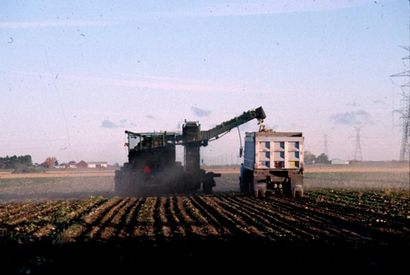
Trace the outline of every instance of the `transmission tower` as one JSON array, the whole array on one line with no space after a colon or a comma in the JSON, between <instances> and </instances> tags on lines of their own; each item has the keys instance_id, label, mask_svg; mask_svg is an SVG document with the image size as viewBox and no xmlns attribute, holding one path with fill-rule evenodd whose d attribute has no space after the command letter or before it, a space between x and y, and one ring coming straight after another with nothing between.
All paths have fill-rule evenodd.
<instances>
[{"instance_id":1,"label":"transmission tower","mask_svg":"<svg viewBox=\"0 0 410 275\"><path fill-rule=\"evenodd\" d=\"M329 159L330 157L329 158L328 148L328 136L326 133L324 136L324 152L328 157Z\"/></svg>"},{"instance_id":2,"label":"transmission tower","mask_svg":"<svg viewBox=\"0 0 410 275\"><path fill-rule=\"evenodd\" d=\"M410 160L410 108L410 92L405 98L406 109L403 113L403 116L402 121L403 119L402 128L402 138L400 150L400 161Z\"/></svg>"},{"instance_id":3,"label":"transmission tower","mask_svg":"<svg viewBox=\"0 0 410 275\"><path fill-rule=\"evenodd\" d=\"M391 77L404 77L408 80L403 84L401 85L402 95L402 107L400 111L401 115L402 127L402 136L400 150L400 155L399 157L400 161L408 160L410 166L410 142L409 144L410 139L410 16L409 18L409 24L408 43L409 43L407 47L403 46L400 47L409 52L407 56L402 58L404 63L407 68L408 69L404 71L396 74L391 75ZM410 10L410 0L409 2L409 12Z\"/></svg>"},{"instance_id":4,"label":"transmission tower","mask_svg":"<svg viewBox=\"0 0 410 275\"><path fill-rule=\"evenodd\" d=\"M357 161L362 161L363 157L362 158L361 140L361 132L360 134L361 128L359 127L355 127L356 134L355 139L355 145L354 160Z\"/></svg>"},{"instance_id":5,"label":"transmission tower","mask_svg":"<svg viewBox=\"0 0 410 275\"><path fill-rule=\"evenodd\" d=\"M408 81L404 84L400 85L402 91L401 94L402 98L401 101L402 105L400 110L401 118L402 137L401 140L399 160L401 161L410 160L410 54L402 59L408 62L407 67L408 65L408 70L395 74L391 75L391 77L405 77ZM404 49L410 53L410 48L410 47L401 47Z\"/></svg>"}]
</instances>

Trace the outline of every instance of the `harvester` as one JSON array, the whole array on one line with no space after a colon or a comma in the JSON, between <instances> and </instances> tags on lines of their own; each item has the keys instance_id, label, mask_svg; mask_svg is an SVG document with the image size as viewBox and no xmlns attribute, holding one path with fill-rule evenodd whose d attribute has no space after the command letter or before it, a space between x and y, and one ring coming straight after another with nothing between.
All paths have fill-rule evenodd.
<instances>
[{"instance_id":1,"label":"harvester","mask_svg":"<svg viewBox=\"0 0 410 275\"><path fill-rule=\"evenodd\" d=\"M220 174L206 171L200 168L200 147L207 146L209 142L220 137L232 129L241 125L253 119L257 119L261 127L266 116L262 106L255 109L247 111L236 117L220 124L206 131L202 131L199 122L195 121L186 121L182 127L182 133L162 131L160 132L151 132L137 133L129 131L125 131L127 136L128 160L121 169L116 171L115 178L115 189L118 194L123 195L143 195L167 193L196 191L202 188L204 193L211 193L215 183L214 178L220 176ZM184 165L176 161L176 145L180 145L184 147Z\"/></svg>"}]
</instances>

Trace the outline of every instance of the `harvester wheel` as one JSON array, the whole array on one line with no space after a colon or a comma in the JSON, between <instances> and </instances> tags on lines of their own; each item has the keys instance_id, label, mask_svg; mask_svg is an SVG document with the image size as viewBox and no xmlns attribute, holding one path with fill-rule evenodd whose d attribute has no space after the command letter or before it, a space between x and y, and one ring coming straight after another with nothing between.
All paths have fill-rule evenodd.
<instances>
[{"instance_id":1,"label":"harvester wheel","mask_svg":"<svg viewBox=\"0 0 410 275\"><path fill-rule=\"evenodd\" d=\"M203 193L208 194L212 194L212 183L208 181L204 181L202 185L203 185Z\"/></svg>"},{"instance_id":2,"label":"harvester wheel","mask_svg":"<svg viewBox=\"0 0 410 275\"><path fill-rule=\"evenodd\" d=\"M122 187L123 174L121 170L117 170L116 172L115 170L115 180L114 178L115 184L115 193L119 195L123 195L120 193L123 193L123 185Z\"/></svg>"}]
</instances>

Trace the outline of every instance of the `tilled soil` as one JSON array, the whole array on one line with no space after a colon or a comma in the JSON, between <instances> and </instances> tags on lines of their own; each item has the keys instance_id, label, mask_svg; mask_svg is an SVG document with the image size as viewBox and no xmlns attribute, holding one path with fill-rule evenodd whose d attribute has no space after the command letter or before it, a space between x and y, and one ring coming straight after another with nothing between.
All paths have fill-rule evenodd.
<instances>
[{"instance_id":1,"label":"tilled soil","mask_svg":"<svg viewBox=\"0 0 410 275\"><path fill-rule=\"evenodd\" d=\"M410 247L410 210L408 193L333 191L308 191L304 199L294 200L279 196L258 199L233 193L213 195L176 195L152 197L117 197L109 198L97 197L81 200L65 200L34 202L14 202L0 205L1 262L7 273L41 274L67 271L74 272L80 265L85 270L128 270L135 266L148 267L153 270L194 264L202 268L211 268L215 265L236 269L248 268L263 269L267 265L289 266L294 270L324 270L328 268L348 269L353 268L366 271L391 271L405 266L406 252Z\"/></svg>"}]
</instances>

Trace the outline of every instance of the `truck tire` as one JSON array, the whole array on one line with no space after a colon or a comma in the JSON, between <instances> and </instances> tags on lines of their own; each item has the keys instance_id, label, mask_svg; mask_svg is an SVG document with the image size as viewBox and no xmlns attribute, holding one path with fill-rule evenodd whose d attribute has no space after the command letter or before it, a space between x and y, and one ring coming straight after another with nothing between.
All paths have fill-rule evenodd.
<instances>
[{"instance_id":1,"label":"truck tire","mask_svg":"<svg viewBox=\"0 0 410 275\"><path fill-rule=\"evenodd\" d=\"M295 198L302 198L303 196L303 176L299 175L292 175L294 176L290 177L290 181L292 197Z\"/></svg>"},{"instance_id":2,"label":"truck tire","mask_svg":"<svg viewBox=\"0 0 410 275\"><path fill-rule=\"evenodd\" d=\"M293 189L292 192L292 196L294 199L298 199L303 198L304 194L303 193L303 189Z\"/></svg>"},{"instance_id":3,"label":"truck tire","mask_svg":"<svg viewBox=\"0 0 410 275\"><path fill-rule=\"evenodd\" d=\"M244 185L242 177L240 175L239 180L239 189L240 193L244 193L245 192L244 189Z\"/></svg>"},{"instance_id":4,"label":"truck tire","mask_svg":"<svg viewBox=\"0 0 410 275\"><path fill-rule=\"evenodd\" d=\"M303 198L303 190L294 190L292 193L292 195L294 199L298 199Z\"/></svg>"},{"instance_id":5,"label":"truck tire","mask_svg":"<svg viewBox=\"0 0 410 275\"><path fill-rule=\"evenodd\" d=\"M292 197L293 195L292 193L291 182L289 178L285 178L284 182L282 184L283 195L287 197Z\"/></svg>"},{"instance_id":6,"label":"truck tire","mask_svg":"<svg viewBox=\"0 0 410 275\"><path fill-rule=\"evenodd\" d=\"M267 189L266 184L262 184L258 189L259 189L260 196L263 198L267 197L266 196L266 191Z\"/></svg>"},{"instance_id":7,"label":"truck tire","mask_svg":"<svg viewBox=\"0 0 410 275\"><path fill-rule=\"evenodd\" d=\"M257 197L257 190L255 188L253 180L251 181L249 181L248 184L248 193L249 195Z\"/></svg>"},{"instance_id":8,"label":"truck tire","mask_svg":"<svg viewBox=\"0 0 410 275\"><path fill-rule=\"evenodd\" d=\"M243 178L240 178L240 193L244 194L248 194L249 192L249 183L246 175L245 174Z\"/></svg>"},{"instance_id":9,"label":"truck tire","mask_svg":"<svg viewBox=\"0 0 410 275\"><path fill-rule=\"evenodd\" d=\"M266 183L256 183L258 184L254 185L254 191L255 189L254 193L256 198L264 198L266 196L266 192L267 188Z\"/></svg>"}]
</instances>

